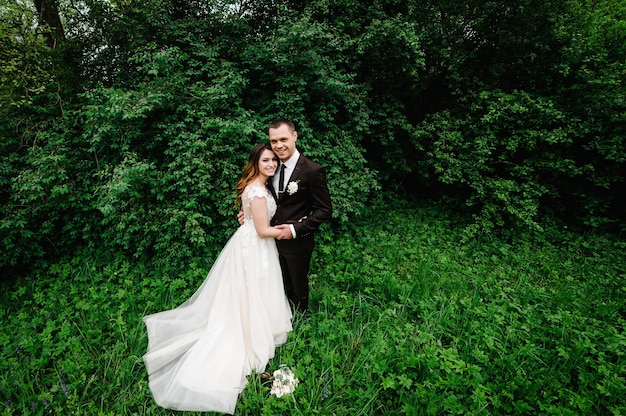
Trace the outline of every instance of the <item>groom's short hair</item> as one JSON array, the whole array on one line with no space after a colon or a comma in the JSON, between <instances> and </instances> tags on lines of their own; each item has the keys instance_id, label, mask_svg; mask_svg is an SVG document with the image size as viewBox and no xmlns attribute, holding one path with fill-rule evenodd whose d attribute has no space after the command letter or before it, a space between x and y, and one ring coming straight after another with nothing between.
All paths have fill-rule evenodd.
<instances>
[{"instance_id":1,"label":"groom's short hair","mask_svg":"<svg viewBox=\"0 0 626 416\"><path fill-rule=\"evenodd\" d=\"M290 130L291 132L295 131L295 127L294 123L290 120L283 118L277 118L275 119L269 123L269 128L271 129L275 129L280 127L281 125L286 124Z\"/></svg>"}]
</instances>

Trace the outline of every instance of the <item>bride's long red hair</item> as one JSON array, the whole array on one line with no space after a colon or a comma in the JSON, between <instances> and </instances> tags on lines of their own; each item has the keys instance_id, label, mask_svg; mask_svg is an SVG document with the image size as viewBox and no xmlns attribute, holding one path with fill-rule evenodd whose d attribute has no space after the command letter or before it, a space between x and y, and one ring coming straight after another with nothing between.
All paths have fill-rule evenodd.
<instances>
[{"instance_id":1,"label":"bride's long red hair","mask_svg":"<svg viewBox=\"0 0 626 416\"><path fill-rule=\"evenodd\" d=\"M273 151L269 143L261 143L254 146L250 153L248 161L243 171L241 179L237 182L236 189L237 194L236 201L236 205L241 206L241 196L246 186L258 176L259 172L259 162L261 154L266 150Z\"/></svg>"}]
</instances>

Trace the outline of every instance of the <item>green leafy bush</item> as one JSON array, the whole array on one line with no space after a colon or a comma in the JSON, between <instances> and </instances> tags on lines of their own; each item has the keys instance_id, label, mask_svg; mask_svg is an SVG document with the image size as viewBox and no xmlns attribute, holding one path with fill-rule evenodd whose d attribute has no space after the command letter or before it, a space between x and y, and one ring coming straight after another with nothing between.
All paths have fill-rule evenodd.
<instances>
[{"instance_id":1,"label":"green leafy bush","mask_svg":"<svg viewBox=\"0 0 626 416\"><path fill-rule=\"evenodd\" d=\"M2 2L0 89L0 268L13 275L11 268L51 260L84 244L124 250L128 256L155 258L171 264L188 262L191 257L216 250L235 226L232 189L251 145L266 138L267 122L278 115L292 118L299 128L301 151L327 166L331 195L335 204L334 229L343 229L362 214L381 185L416 197L443 196L442 201L467 214L468 236L513 227L540 230L549 213L570 222L620 231L624 225L624 90L623 5L610 0L593 3L526 0L517 3L384 1L244 2L228 8L224 2L199 2L195 0L100 2L90 0L79 13L70 2L58 5L67 37L51 50L39 37L49 29L37 26L34 9L28 3Z\"/></svg>"},{"instance_id":2,"label":"green leafy bush","mask_svg":"<svg viewBox=\"0 0 626 416\"><path fill-rule=\"evenodd\" d=\"M155 259L175 267L198 255L215 252L237 226L234 189L252 144L267 140L268 121L279 115L295 119L300 133L299 145L303 153L327 166L336 223L344 223L360 212L377 184L374 171L369 170L358 142L367 129L368 120L357 117L363 110L363 92L352 84L352 76L333 62L347 46L323 25L312 22L305 16L290 27L276 22L263 37L240 37L238 48L230 48L233 38L245 33L245 20L224 17L217 9L198 26L193 15L177 16L175 11L165 10L169 37L156 37L133 51L121 51L119 64L126 72L116 74L112 85L101 84L80 94L63 112L63 117L45 131L34 132L33 147L3 159L8 197L3 204L2 240L7 250L0 262L0 266L12 266L29 259L40 259L49 254L64 253L81 244L122 250L130 256ZM160 25L162 16L146 12L141 26ZM308 45L309 54L303 57L300 51Z\"/></svg>"},{"instance_id":3,"label":"green leafy bush","mask_svg":"<svg viewBox=\"0 0 626 416\"><path fill-rule=\"evenodd\" d=\"M428 157L421 163L429 167L429 176L465 197L465 203L475 209L475 228L485 231L508 224L521 224L529 228L541 229L539 222L539 212L543 201L547 199L557 200L561 198L558 187L560 178L571 179L582 175L584 170L565 150L573 143L567 116L548 100L522 92L505 93L501 91L491 91L467 98L467 112L463 115L446 111L435 114L425 120L414 135L415 146Z\"/></svg>"}]
</instances>

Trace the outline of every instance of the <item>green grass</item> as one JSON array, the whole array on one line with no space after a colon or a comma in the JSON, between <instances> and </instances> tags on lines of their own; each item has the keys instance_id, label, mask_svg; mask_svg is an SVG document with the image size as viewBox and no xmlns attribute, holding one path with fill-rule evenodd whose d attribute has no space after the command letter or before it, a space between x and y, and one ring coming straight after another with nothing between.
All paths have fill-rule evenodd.
<instances>
[{"instance_id":1,"label":"green grass","mask_svg":"<svg viewBox=\"0 0 626 416\"><path fill-rule=\"evenodd\" d=\"M300 384L293 395L278 399L269 395L270 384L253 377L238 401L237 414L246 415L501 414L612 415L626 414L626 274L625 243L600 236L575 234L552 226L540 239L525 237L464 242L462 229L437 209L404 207L377 210L340 236L323 235L315 255L311 278L311 313L296 317L287 344L278 349L267 370L273 371L282 363L294 368ZM201 260L178 273L157 271L146 264L132 264L121 257L103 257L93 253L82 252L1 290L2 313L0 391L2 414L115 415L154 415L181 414L158 408L151 398L141 357L148 343L141 318L146 314L175 307L193 293L204 278L212 259Z\"/></svg>"}]
</instances>

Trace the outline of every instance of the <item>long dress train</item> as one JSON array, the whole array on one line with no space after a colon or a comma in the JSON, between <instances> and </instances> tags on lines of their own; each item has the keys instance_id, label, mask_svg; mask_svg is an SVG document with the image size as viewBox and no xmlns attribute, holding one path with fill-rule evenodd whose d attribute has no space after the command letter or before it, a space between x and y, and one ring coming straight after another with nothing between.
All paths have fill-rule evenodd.
<instances>
[{"instance_id":1,"label":"long dress train","mask_svg":"<svg viewBox=\"0 0 626 416\"><path fill-rule=\"evenodd\" d=\"M276 347L286 342L288 332L292 330L291 320L292 314L284 292L281 271L274 238L261 238L257 235L252 218L250 204L253 198L265 198L269 219L275 214L276 203L267 189L257 186L248 186L241 195L245 220L224 247L201 286L188 300L176 308L144 317L148 335L148 350L143 358L149 377L149 385L155 400L162 407L179 410L234 412L238 395L246 385L246 376L253 372L263 372Z\"/></svg>"}]
</instances>

